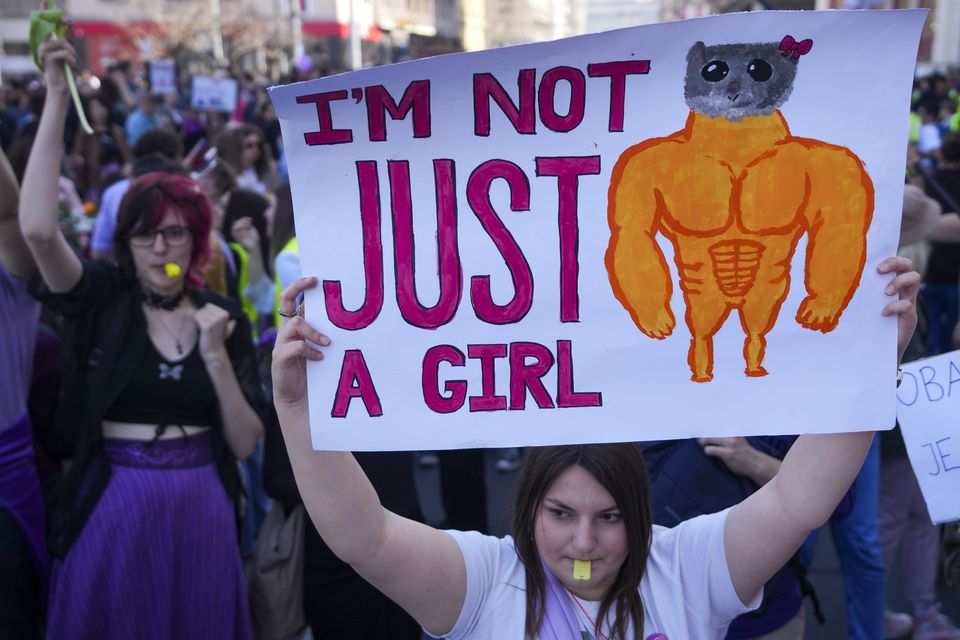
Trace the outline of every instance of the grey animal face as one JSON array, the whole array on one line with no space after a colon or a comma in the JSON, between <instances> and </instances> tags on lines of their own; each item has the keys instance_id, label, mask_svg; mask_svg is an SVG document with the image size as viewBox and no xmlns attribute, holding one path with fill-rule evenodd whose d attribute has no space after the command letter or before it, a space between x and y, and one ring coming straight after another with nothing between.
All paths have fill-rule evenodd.
<instances>
[{"instance_id":1,"label":"grey animal face","mask_svg":"<svg viewBox=\"0 0 960 640\"><path fill-rule=\"evenodd\" d=\"M732 44L705 47L704 42L696 42L688 53L684 93L686 103L694 112L713 117L723 117L731 121L737 121L749 116L768 115L773 113L790 97L797 68L795 60L782 56L778 43Z\"/></svg>"}]
</instances>

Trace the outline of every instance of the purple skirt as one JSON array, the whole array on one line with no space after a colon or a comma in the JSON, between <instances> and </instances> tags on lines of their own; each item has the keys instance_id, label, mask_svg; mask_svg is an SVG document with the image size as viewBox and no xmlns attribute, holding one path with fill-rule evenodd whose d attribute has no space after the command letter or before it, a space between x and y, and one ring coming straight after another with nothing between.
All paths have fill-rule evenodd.
<instances>
[{"instance_id":1,"label":"purple skirt","mask_svg":"<svg viewBox=\"0 0 960 640\"><path fill-rule=\"evenodd\" d=\"M47 631L48 638L105 639L249 639L251 630L233 506L218 476L208 434L154 442L105 440L105 447L112 471L110 482L79 536L62 562L54 562Z\"/></svg>"},{"instance_id":2,"label":"purple skirt","mask_svg":"<svg viewBox=\"0 0 960 640\"><path fill-rule=\"evenodd\" d=\"M45 531L45 509L36 467L32 432L29 414L25 412L16 422L0 430L0 508L6 509L18 525L30 549L43 597L46 593L49 565Z\"/></svg>"}]
</instances>

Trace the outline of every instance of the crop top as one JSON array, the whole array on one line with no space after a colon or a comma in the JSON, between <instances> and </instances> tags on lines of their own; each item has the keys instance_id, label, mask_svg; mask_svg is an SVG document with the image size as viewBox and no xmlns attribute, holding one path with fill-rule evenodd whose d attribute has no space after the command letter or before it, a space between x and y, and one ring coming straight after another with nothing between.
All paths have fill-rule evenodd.
<instances>
[{"instance_id":1,"label":"crop top","mask_svg":"<svg viewBox=\"0 0 960 640\"><path fill-rule=\"evenodd\" d=\"M166 360L158 351L152 341L148 339L143 358L112 406L105 412L104 419L112 421L160 425L199 426L210 426L216 423L217 400L215 390L199 352L198 342L185 358L174 362Z\"/></svg>"}]
</instances>

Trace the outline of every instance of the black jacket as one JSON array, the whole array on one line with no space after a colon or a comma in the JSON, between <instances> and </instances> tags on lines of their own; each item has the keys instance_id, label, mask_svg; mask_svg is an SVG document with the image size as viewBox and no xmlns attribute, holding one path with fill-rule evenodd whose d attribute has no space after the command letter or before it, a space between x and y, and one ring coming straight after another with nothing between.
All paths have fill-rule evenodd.
<instances>
[{"instance_id":1,"label":"black jacket","mask_svg":"<svg viewBox=\"0 0 960 640\"><path fill-rule=\"evenodd\" d=\"M55 456L73 459L73 465L57 489L51 521L51 553L62 559L79 534L110 480L110 466L104 451L102 432L103 417L123 390L132 373L142 360L149 339L141 302L141 290L138 283L125 278L117 267L111 263L83 261L83 276L71 292L52 294L38 278L33 284L34 295L62 316L62 371L64 375L55 424L49 445ZM206 290L199 290L190 295L198 308L209 302L225 308L237 325L225 345L241 388L249 404L262 417L264 413L264 401L247 319L236 303ZM225 441L218 411L211 432L219 476L228 494L238 507L242 490L235 459Z\"/></svg>"}]
</instances>

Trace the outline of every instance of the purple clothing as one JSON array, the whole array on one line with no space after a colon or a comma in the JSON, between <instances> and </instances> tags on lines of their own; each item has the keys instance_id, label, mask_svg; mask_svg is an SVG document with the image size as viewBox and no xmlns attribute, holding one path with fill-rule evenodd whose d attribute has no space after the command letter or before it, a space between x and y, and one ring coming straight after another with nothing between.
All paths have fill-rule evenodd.
<instances>
[{"instance_id":1,"label":"purple clothing","mask_svg":"<svg viewBox=\"0 0 960 640\"><path fill-rule=\"evenodd\" d=\"M108 439L103 442L112 473L107 487L81 533L62 562L54 563L47 633L49 638L104 639L250 639L251 630L233 506L219 479L208 432L200 435L153 442Z\"/></svg>"},{"instance_id":2,"label":"purple clothing","mask_svg":"<svg viewBox=\"0 0 960 640\"><path fill-rule=\"evenodd\" d=\"M49 560L46 541L45 516L45 507L35 464L32 431L28 414L24 411L19 420L0 432L0 507L6 510L17 523L30 549L37 575L41 583L41 594L46 595L49 571Z\"/></svg>"},{"instance_id":3,"label":"purple clothing","mask_svg":"<svg viewBox=\"0 0 960 640\"><path fill-rule=\"evenodd\" d=\"M538 640L567 640L581 637L580 628L573 607L571 596L561 584L546 565L542 563L542 568L545 578L545 602L543 623L538 634Z\"/></svg>"},{"instance_id":4,"label":"purple clothing","mask_svg":"<svg viewBox=\"0 0 960 640\"><path fill-rule=\"evenodd\" d=\"M0 432L17 422L23 415L26 409L32 372L35 338L41 305L28 293L27 281L10 275L0 264L0 316L3 320L3 326L0 332L0 369L3 373L3 382L0 386Z\"/></svg>"}]
</instances>

